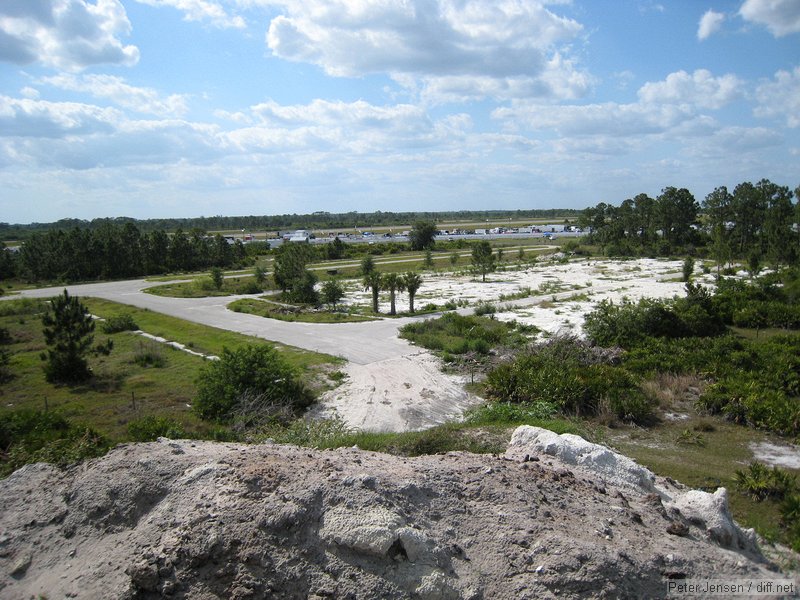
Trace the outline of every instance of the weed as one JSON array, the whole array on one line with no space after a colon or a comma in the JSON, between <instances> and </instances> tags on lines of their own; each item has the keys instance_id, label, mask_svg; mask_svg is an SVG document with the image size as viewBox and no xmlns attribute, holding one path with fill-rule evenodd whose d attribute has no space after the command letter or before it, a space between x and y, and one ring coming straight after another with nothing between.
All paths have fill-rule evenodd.
<instances>
[{"instance_id":1,"label":"weed","mask_svg":"<svg viewBox=\"0 0 800 600\"><path fill-rule=\"evenodd\" d=\"M142 367L162 368L166 366L167 361L162 348L161 344L155 341L150 340L146 342L140 341L137 350L134 355L132 362Z\"/></svg>"},{"instance_id":2,"label":"weed","mask_svg":"<svg viewBox=\"0 0 800 600\"><path fill-rule=\"evenodd\" d=\"M735 474L736 485L739 490L757 501L761 501L767 498L783 499L795 489L797 477L777 467L770 469L762 463L752 462L747 469L737 470Z\"/></svg>"}]
</instances>

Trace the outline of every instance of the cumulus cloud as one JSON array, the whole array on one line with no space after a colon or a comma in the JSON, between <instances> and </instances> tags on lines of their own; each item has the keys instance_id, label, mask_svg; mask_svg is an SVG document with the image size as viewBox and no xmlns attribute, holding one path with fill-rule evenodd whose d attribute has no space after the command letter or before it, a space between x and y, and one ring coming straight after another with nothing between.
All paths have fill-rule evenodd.
<instances>
[{"instance_id":1,"label":"cumulus cloud","mask_svg":"<svg viewBox=\"0 0 800 600\"><path fill-rule=\"evenodd\" d=\"M492 117L511 129L521 126L537 130L553 130L563 137L562 144L578 143L585 152L594 147L600 154L608 153L614 148L632 147L631 143L648 136L687 138L708 135L718 130L720 125L712 118L698 113L698 109L719 109L741 95L743 83L733 75L715 77L707 70L697 70L691 75L683 71L672 73L663 81L646 83L638 91L639 102L629 103L612 102L578 105L561 105L522 101L515 102L509 107L499 107L492 112ZM594 140L588 144L580 139L595 136ZM625 142L616 141L625 138Z\"/></svg>"},{"instance_id":2,"label":"cumulus cloud","mask_svg":"<svg viewBox=\"0 0 800 600\"><path fill-rule=\"evenodd\" d=\"M246 27L246 22L241 16L231 15L217 2L210 0L135 0L140 3L155 7L169 6L183 12L186 21L207 22L218 28L236 28L240 29Z\"/></svg>"},{"instance_id":3,"label":"cumulus cloud","mask_svg":"<svg viewBox=\"0 0 800 600\"><path fill-rule=\"evenodd\" d=\"M272 19L266 37L268 48L280 58L317 64L330 75L352 77L372 73L387 73L407 85L418 81L431 98L437 94L453 98L494 97L500 99L534 95L558 98L572 98L585 92L588 77L579 72L573 62L562 57L568 46L583 30L579 23L548 10L543 0L499 0L491 3L480 0L377 0L372 2L347 0L310 0L303 2L285 2L285 13Z\"/></svg>"},{"instance_id":4,"label":"cumulus cloud","mask_svg":"<svg viewBox=\"0 0 800 600\"><path fill-rule=\"evenodd\" d=\"M122 116L118 111L80 103L53 102L31 99L17 99L0 95L0 128L5 136L14 137L56 138L112 131Z\"/></svg>"},{"instance_id":5,"label":"cumulus cloud","mask_svg":"<svg viewBox=\"0 0 800 600\"><path fill-rule=\"evenodd\" d=\"M724 13L719 13L710 9L700 18L697 34L697 38L702 41L706 39L718 31L721 27L726 17Z\"/></svg>"},{"instance_id":6,"label":"cumulus cloud","mask_svg":"<svg viewBox=\"0 0 800 600\"><path fill-rule=\"evenodd\" d=\"M243 151L272 152L303 149L348 151L360 155L371 153L380 155L390 151L424 147L456 140L472 127L469 115L449 115L435 122L421 107L407 104L377 106L363 101L349 102L334 102L323 100L315 100L306 105L281 105L272 101L253 106L248 120L253 125L232 130L224 135L230 147Z\"/></svg>"},{"instance_id":7,"label":"cumulus cloud","mask_svg":"<svg viewBox=\"0 0 800 600\"><path fill-rule=\"evenodd\" d=\"M139 61L139 50L133 45L124 46L118 36L129 34L131 29L125 10L118 0L97 0L93 3L86 0L4 0L0 5L0 60L22 65L39 62L45 65L71 71L98 64L111 64L132 65Z\"/></svg>"},{"instance_id":8,"label":"cumulus cloud","mask_svg":"<svg viewBox=\"0 0 800 600\"><path fill-rule=\"evenodd\" d=\"M162 99L154 89L131 86L120 77L108 75L88 75L78 76L71 74L61 74L57 76L43 78L41 82L65 90L88 93L97 98L102 98L110 100L121 107L142 113L147 113L162 116L178 116L183 114L187 111L186 96L174 94Z\"/></svg>"},{"instance_id":9,"label":"cumulus cloud","mask_svg":"<svg viewBox=\"0 0 800 600\"><path fill-rule=\"evenodd\" d=\"M609 102L600 104L557 106L527 103L505 108L498 108L491 114L495 119L506 120L524 124L535 129L553 129L565 136L581 136L602 135L614 137L639 136L664 132L688 119L692 116L688 109L670 105L647 106L639 103L623 104Z\"/></svg>"},{"instance_id":10,"label":"cumulus cloud","mask_svg":"<svg viewBox=\"0 0 800 600\"><path fill-rule=\"evenodd\" d=\"M739 11L740 16L746 20L766 27L775 37L779 37L800 32L800 3L795 0L745 0Z\"/></svg>"},{"instance_id":11,"label":"cumulus cloud","mask_svg":"<svg viewBox=\"0 0 800 600\"><path fill-rule=\"evenodd\" d=\"M756 88L756 97L759 104L753 112L757 117L768 118L785 118L787 126L794 128L800 126L800 65L790 72L782 70L777 72L773 81L763 83Z\"/></svg>"},{"instance_id":12,"label":"cumulus cloud","mask_svg":"<svg viewBox=\"0 0 800 600\"><path fill-rule=\"evenodd\" d=\"M719 109L732 101L741 95L743 82L731 74L715 77L708 70L698 69L691 75L682 70L668 75L666 80L658 82L648 82L639 89L638 94L641 101L647 103L654 103L682 104L711 109Z\"/></svg>"},{"instance_id":13,"label":"cumulus cloud","mask_svg":"<svg viewBox=\"0 0 800 600\"><path fill-rule=\"evenodd\" d=\"M201 162L217 158L222 155L222 145L218 130L215 126L174 119L144 120L131 120L117 109L72 102L56 102L0 96L0 131L4 132L4 140L7 156L14 156L14 163L73 169L86 169L109 165L122 166L149 164L157 167L182 161Z\"/></svg>"}]
</instances>

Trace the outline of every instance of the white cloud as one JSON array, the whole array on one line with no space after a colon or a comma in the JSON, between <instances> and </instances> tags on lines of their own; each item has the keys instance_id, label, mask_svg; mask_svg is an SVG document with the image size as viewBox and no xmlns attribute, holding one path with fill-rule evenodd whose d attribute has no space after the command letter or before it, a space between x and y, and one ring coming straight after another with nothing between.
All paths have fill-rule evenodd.
<instances>
[{"instance_id":1,"label":"white cloud","mask_svg":"<svg viewBox=\"0 0 800 600\"><path fill-rule=\"evenodd\" d=\"M664 81L647 83L640 88L638 95L641 101L647 103L682 104L718 110L741 95L743 82L735 76L730 74L715 78L708 70L699 69L690 75L684 71L680 71L669 74Z\"/></svg>"},{"instance_id":2,"label":"white cloud","mask_svg":"<svg viewBox=\"0 0 800 600\"><path fill-rule=\"evenodd\" d=\"M59 103L28 99L16 99L0 95L0 130L8 137L56 138L112 131L115 125L122 117L118 111L84 104L63 102Z\"/></svg>"},{"instance_id":3,"label":"white cloud","mask_svg":"<svg viewBox=\"0 0 800 600\"><path fill-rule=\"evenodd\" d=\"M49 66L67 70L79 70L92 65L105 63L131 65L139 61L139 51L135 46L122 44L118 36L129 34L131 29L125 10L118 0L97 0L93 3L86 0L4 0L0 5L0 60L17 64L28 64L39 62Z\"/></svg>"},{"instance_id":4,"label":"white cloud","mask_svg":"<svg viewBox=\"0 0 800 600\"><path fill-rule=\"evenodd\" d=\"M757 117L768 118L785 118L787 126L794 128L800 126L800 65L791 72L782 70L777 72L773 81L763 83L757 87L756 96L759 105L755 108L754 113Z\"/></svg>"},{"instance_id":5,"label":"white cloud","mask_svg":"<svg viewBox=\"0 0 800 600\"><path fill-rule=\"evenodd\" d=\"M553 130L561 137L555 147L563 149L572 147L584 153L613 154L616 148L622 154L644 140L688 139L711 135L722 127L714 118L698 113L698 109L719 109L741 95L743 82L731 74L716 78L707 70L699 70L691 74L681 71L671 74L663 81L645 83L638 92L639 102L631 103L610 102L590 104L560 105L526 101L516 101L509 107L499 107L492 112L493 118L502 122L508 131L524 127L537 131Z\"/></svg>"},{"instance_id":6,"label":"white cloud","mask_svg":"<svg viewBox=\"0 0 800 600\"><path fill-rule=\"evenodd\" d=\"M601 104L559 106L528 103L517 103L514 107L497 109L491 114L495 119L512 121L536 129L553 129L565 136L582 136L603 135L613 137L637 136L662 133L691 118L692 114L687 108L670 105L619 104L610 102Z\"/></svg>"},{"instance_id":7,"label":"white cloud","mask_svg":"<svg viewBox=\"0 0 800 600\"><path fill-rule=\"evenodd\" d=\"M246 22L241 16L231 15L217 2L210 0L135 0L140 3L155 7L169 6L183 12L186 21L208 22L218 28L234 28L241 29L246 27Z\"/></svg>"},{"instance_id":8,"label":"white cloud","mask_svg":"<svg viewBox=\"0 0 800 600\"><path fill-rule=\"evenodd\" d=\"M497 99L534 96L573 98L586 92L588 78L565 55L569 45L583 29L579 22L552 13L541 0L499 0L491 3L480 0L409 0L402 2L387 0L309 0L302 2L285 1L286 12L271 21L265 41L273 53L282 59L318 64L328 75L353 77L371 73L386 73L411 87L418 82L428 100L439 96L456 99L493 97Z\"/></svg>"},{"instance_id":9,"label":"white cloud","mask_svg":"<svg viewBox=\"0 0 800 600\"><path fill-rule=\"evenodd\" d=\"M271 101L251 107L252 116L248 120L254 125L233 130L224 135L230 146L241 151L270 152L305 150L318 150L351 153L361 156L371 153L377 155L451 142L461 138L471 127L471 119L466 115L449 115L434 122L421 107L405 104L378 107L361 100L350 103L315 100L306 105L280 105Z\"/></svg>"},{"instance_id":10,"label":"white cloud","mask_svg":"<svg viewBox=\"0 0 800 600\"><path fill-rule=\"evenodd\" d=\"M120 77L108 75L89 75L77 76L69 74L61 74L53 77L42 78L41 82L65 90L89 93L95 97L109 99L119 106L141 113L148 113L160 116L179 116L187 112L186 96L174 94L162 99L154 89L131 86Z\"/></svg>"},{"instance_id":11,"label":"white cloud","mask_svg":"<svg viewBox=\"0 0 800 600\"><path fill-rule=\"evenodd\" d=\"M764 26L776 37L787 35L800 32L800 3L796 0L745 0L739 11L740 16L746 20Z\"/></svg>"},{"instance_id":12,"label":"white cloud","mask_svg":"<svg viewBox=\"0 0 800 600\"><path fill-rule=\"evenodd\" d=\"M710 9L700 18L697 34L697 38L702 41L706 39L718 31L721 27L726 18L724 13L715 12L714 10Z\"/></svg>"}]
</instances>

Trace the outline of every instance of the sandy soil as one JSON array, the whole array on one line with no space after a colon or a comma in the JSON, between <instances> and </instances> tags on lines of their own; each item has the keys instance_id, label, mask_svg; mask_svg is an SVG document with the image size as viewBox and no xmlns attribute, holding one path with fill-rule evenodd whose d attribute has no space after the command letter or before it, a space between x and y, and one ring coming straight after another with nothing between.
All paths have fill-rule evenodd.
<instances>
[{"instance_id":1,"label":"sandy soil","mask_svg":"<svg viewBox=\"0 0 800 600\"><path fill-rule=\"evenodd\" d=\"M350 427L374 431L411 431L423 429L459 418L465 410L480 403L481 399L465 391L462 378L446 375L440 371L439 360L428 352L423 351L414 354L364 365L349 362L344 370L349 376L343 385L323 395L316 409L311 414L312 418L340 416Z\"/></svg>"},{"instance_id":2,"label":"sandy soil","mask_svg":"<svg viewBox=\"0 0 800 600\"><path fill-rule=\"evenodd\" d=\"M710 494L662 480L629 459L578 438L522 426L515 432L507 452L501 456L454 453L407 458L349 448L330 451L268 444L248 445L186 440L120 445L103 457L64 470L45 464L28 465L0 482L0 600L28 598L230 600L273 599L430 600L666 598L669 582L715 579L727 582L743 579L799 584L795 572L781 571L756 545L752 531L742 530L730 519L725 489Z\"/></svg>"},{"instance_id":3,"label":"sandy soil","mask_svg":"<svg viewBox=\"0 0 800 600\"><path fill-rule=\"evenodd\" d=\"M449 274L423 275L424 283L416 297L415 306L420 307L431 301L441 305L450 300L468 304L459 312L470 313L479 302L493 302L498 310L496 318L524 322L551 334L566 332L580 335L584 316L605 298L617 302L626 297L634 301L643 297L666 298L684 294L684 283L680 281L682 261L639 259L629 261L575 260L562 264L552 260L541 261L527 268L489 274L485 283L470 274L457 275ZM350 378L335 390L324 395L314 416L340 416L349 426L376 431L399 431L423 429L458 417L467 408L480 403L480 399L465 392L460 381L439 371L436 358L424 351L396 358L361 364L349 363L345 370ZM347 297L348 304L369 305L372 296L360 286L350 286ZM398 294L396 300L398 312L408 311L408 294ZM713 275L704 276L698 269L694 280L706 285L713 285ZM380 310L385 313L389 310L388 293L381 295ZM527 291L531 294L523 298L503 300ZM409 319L397 319L398 328Z\"/></svg>"}]
</instances>

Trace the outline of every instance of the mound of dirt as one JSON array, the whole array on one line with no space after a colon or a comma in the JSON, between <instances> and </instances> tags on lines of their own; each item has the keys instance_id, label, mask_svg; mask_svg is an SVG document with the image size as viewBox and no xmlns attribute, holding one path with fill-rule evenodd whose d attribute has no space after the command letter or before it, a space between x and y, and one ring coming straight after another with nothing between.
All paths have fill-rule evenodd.
<instances>
[{"instance_id":1,"label":"mound of dirt","mask_svg":"<svg viewBox=\"0 0 800 600\"><path fill-rule=\"evenodd\" d=\"M707 495L658 480L633 462L585 441L520 427L504 457L461 453L405 458L351 449L320 451L270 444L254 446L173 440L119 446L105 457L62 471L44 464L26 466L0 483L0 598L97 598L410 598L431 599L664 597L669 579L786 579L761 554L750 535L730 521L724 494Z\"/></svg>"}]
</instances>

